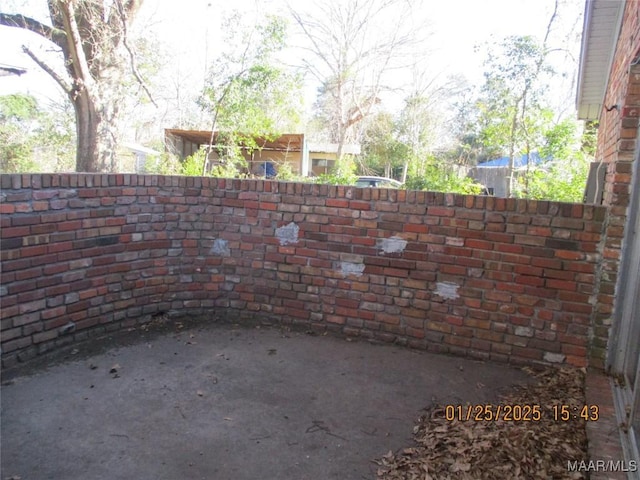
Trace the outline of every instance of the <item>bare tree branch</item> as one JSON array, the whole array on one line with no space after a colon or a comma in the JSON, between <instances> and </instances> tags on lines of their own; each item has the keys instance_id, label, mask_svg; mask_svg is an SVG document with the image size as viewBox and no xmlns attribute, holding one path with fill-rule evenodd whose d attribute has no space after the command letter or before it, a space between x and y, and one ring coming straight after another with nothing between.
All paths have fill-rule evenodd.
<instances>
[{"instance_id":1,"label":"bare tree branch","mask_svg":"<svg viewBox=\"0 0 640 480\"><path fill-rule=\"evenodd\" d=\"M357 135L357 125L369 116L379 102L380 92L386 89L384 80L392 69L401 68L397 63L404 62L406 51L418 38L415 30L406 19L411 16L411 11L394 8L409 6L400 0L328 0L316 5L314 11L300 12L298 6L289 5L289 11L306 42L300 48L310 54L303 58L302 63L308 73L319 80L323 86L323 93L325 101L324 112L330 120L331 135L338 144L338 155L341 154L344 143L355 139Z\"/></svg>"},{"instance_id":2,"label":"bare tree branch","mask_svg":"<svg viewBox=\"0 0 640 480\"><path fill-rule=\"evenodd\" d=\"M146 83L142 77L138 69L135 55L128 42L127 16L127 12L122 4L121 0L116 0L115 3L118 8L118 12L122 22L122 27L123 31L122 42L130 57L130 63L131 69L136 79L143 89L154 106L158 109L158 106L153 97Z\"/></svg>"},{"instance_id":3,"label":"bare tree branch","mask_svg":"<svg viewBox=\"0 0 640 480\"><path fill-rule=\"evenodd\" d=\"M22 48L25 53L41 68L55 80L64 91L67 95L71 96L73 90L71 84L61 76L47 64L35 55L27 46L23 46Z\"/></svg>"},{"instance_id":4,"label":"bare tree branch","mask_svg":"<svg viewBox=\"0 0 640 480\"><path fill-rule=\"evenodd\" d=\"M328 59L324 53L325 49L321 45L321 39L314 34L311 29L315 27L318 29L324 28L324 26L316 23L312 25L301 17L301 15L290 7L290 13L296 22L313 45L313 48L304 48L315 55L319 58L333 71L334 62ZM305 61L309 66L312 62Z\"/></svg>"},{"instance_id":5,"label":"bare tree branch","mask_svg":"<svg viewBox=\"0 0 640 480\"><path fill-rule=\"evenodd\" d=\"M47 25L29 17L19 14L10 14L0 13L0 25L11 27L21 28L35 33L57 45L62 48L66 47L67 37L64 31Z\"/></svg>"},{"instance_id":6,"label":"bare tree branch","mask_svg":"<svg viewBox=\"0 0 640 480\"><path fill-rule=\"evenodd\" d=\"M543 49L545 49L546 51L548 41L551 33L553 24L556 19L558 11L558 0L555 0L554 5L554 10L548 22L543 42Z\"/></svg>"}]
</instances>

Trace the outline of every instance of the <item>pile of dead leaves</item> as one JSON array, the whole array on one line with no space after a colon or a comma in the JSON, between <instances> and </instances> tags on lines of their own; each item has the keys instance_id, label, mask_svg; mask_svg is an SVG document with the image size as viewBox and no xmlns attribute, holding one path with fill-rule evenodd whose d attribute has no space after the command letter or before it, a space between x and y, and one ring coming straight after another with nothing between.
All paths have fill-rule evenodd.
<instances>
[{"instance_id":1,"label":"pile of dead leaves","mask_svg":"<svg viewBox=\"0 0 640 480\"><path fill-rule=\"evenodd\" d=\"M503 405L540 405L540 417L539 421L505 421L503 417L494 421L456 419L447 420L445 406L438 405L428 408L414 429L415 446L404 449L396 453L391 452L374 462L378 463L377 478L387 480L439 480L454 479L459 480L548 479L575 479L586 478L584 472L568 472L568 462L587 460L587 444L585 422L579 415L579 407L584 405L584 371L572 369L549 369L538 373L528 372L536 376L537 383L516 389L515 393L504 396L499 403ZM578 406L577 420L573 418L574 410L568 422L554 419L553 405Z\"/></svg>"}]
</instances>

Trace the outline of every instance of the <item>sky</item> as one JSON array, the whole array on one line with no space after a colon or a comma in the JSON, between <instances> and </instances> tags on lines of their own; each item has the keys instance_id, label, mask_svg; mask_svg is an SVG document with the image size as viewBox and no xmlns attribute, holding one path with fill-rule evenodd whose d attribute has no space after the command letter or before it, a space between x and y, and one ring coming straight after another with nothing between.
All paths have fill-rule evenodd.
<instances>
[{"instance_id":1,"label":"sky","mask_svg":"<svg viewBox=\"0 0 640 480\"><path fill-rule=\"evenodd\" d=\"M542 39L553 10L554 0L440 0L420 2L427 13L428 18L432 23L434 45L432 53L436 62L450 72L476 70L481 70L483 56L475 52L475 47L513 35L531 35ZM584 0L563 0L558 21L558 30L567 31L578 19L581 27L581 20L584 7Z\"/></svg>"},{"instance_id":2,"label":"sky","mask_svg":"<svg viewBox=\"0 0 640 480\"><path fill-rule=\"evenodd\" d=\"M416 0L419 10L419 17L428 33L428 69L444 81L449 76L464 76L473 84L481 83L484 50L476 51L476 47L512 35L531 35L540 37L544 34L555 0ZM219 12L234 8L258 16L273 11L285 13L284 0L236 0L232 3L225 0L184 0L180 2L161 0L146 0L138 23L143 31L152 33L159 41L167 43L164 48L173 59L173 63L180 72L193 78L195 89L205 74L204 62L212 58L220 41L219 30ZM19 78L0 77L0 95L17 92L31 93L42 99L55 99L63 96L54 82L34 64L21 50L21 44L39 42L36 35L6 27L0 27L0 63L26 68L28 72ZM561 44L572 29L577 40L581 31L584 0L560 0L561 8L553 40ZM45 0L0 0L0 11L20 11L41 18L46 12ZM568 68L566 59L558 55L558 64L563 68ZM579 46L576 42L573 46L574 58L579 54ZM570 73L565 82L572 81ZM41 51L48 49L43 43ZM568 84L563 87L566 92Z\"/></svg>"}]
</instances>

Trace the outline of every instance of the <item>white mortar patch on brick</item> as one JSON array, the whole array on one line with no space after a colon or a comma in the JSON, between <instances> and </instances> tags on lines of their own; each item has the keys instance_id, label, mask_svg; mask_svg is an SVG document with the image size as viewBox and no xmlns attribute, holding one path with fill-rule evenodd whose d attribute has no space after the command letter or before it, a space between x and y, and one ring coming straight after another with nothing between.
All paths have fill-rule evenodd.
<instances>
[{"instance_id":1,"label":"white mortar patch on brick","mask_svg":"<svg viewBox=\"0 0 640 480\"><path fill-rule=\"evenodd\" d=\"M229 257L231 255L229 246L227 241L223 239L215 239L212 247L209 254L225 257Z\"/></svg>"},{"instance_id":2,"label":"white mortar patch on brick","mask_svg":"<svg viewBox=\"0 0 640 480\"><path fill-rule=\"evenodd\" d=\"M564 354L545 352L543 356L543 359L548 362L553 363L562 363L565 361L566 357Z\"/></svg>"},{"instance_id":3,"label":"white mortar patch on brick","mask_svg":"<svg viewBox=\"0 0 640 480\"><path fill-rule=\"evenodd\" d=\"M345 276L350 275L362 276L365 268L365 265L362 263L344 262L339 262L340 273Z\"/></svg>"},{"instance_id":4,"label":"white mortar patch on brick","mask_svg":"<svg viewBox=\"0 0 640 480\"><path fill-rule=\"evenodd\" d=\"M294 244L298 242L299 228L295 223L292 222L287 225L277 228L275 232L276 237L279 239L280 245Z\"/></svg>"},{"instance_id":5,"label":"white mortar patch on brick","mask_svg":"<svg viewBox=\"0 0 640 480\"><path fill-rule=\"evenodd\" d=\"M458 290L460 285L450 282L437 282L436 287L435 294L445 299L455 299L459 298Z\"/></svg>"},{"instance_id":6,"label":"white mortar patch on brick","mask_svg":"<svg viewBox=\"0 0 640 480\"><path fill-rule=\"evenodd\" d=\"M464 238L458 237L446 237L445 242L448 245L456 246L460 246L460 247L464 246Z\"/></svg>"},{"instance_id":7,"label":"white mortar patch on brick","mask_svg":"<svg viewBox=\"0 0 640 480\"><path fill-rule=\"evenodd\" d=\"M407 245L407 241L400 237L396 236L391 237L378 240L378 247L385 253L399 253L404 251Z\"/></svg>"},{"instance_id":8,"label":"white mortar patch on brick","mask_svg":"<svg viewBox=\"0 0 640 480\"><path fill-rule=\"evenodd\" d=\"M530 327L521 326L517 326L514 330L514 333L516 336L531 337L534 335L534 330Z\"/></svg>"}]
</instances>

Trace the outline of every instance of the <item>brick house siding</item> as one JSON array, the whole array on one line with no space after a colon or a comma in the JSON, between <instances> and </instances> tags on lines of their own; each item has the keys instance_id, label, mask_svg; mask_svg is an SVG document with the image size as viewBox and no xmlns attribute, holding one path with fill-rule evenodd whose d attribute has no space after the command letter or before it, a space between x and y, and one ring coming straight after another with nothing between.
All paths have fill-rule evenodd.
<instances>
[{"instance_id":1,"label":"brick house siding","mask_svg":"<svg viewBox=\"0 0 640 480\"><path fill-rule=\"evenodd\" d=\"M640 23L640 1L627 1L624 9L622 23L616 47L599 123L596 159L607 164L603 203L609 209L605 222L603 258L598 281L597 301L593 327L594 336L592 340L592 364L602 368L605 364L608 338L612 320L620 260L630 197L631 179L638 146L638 131L640 112Z\"/></svg>"}]
</instances>

